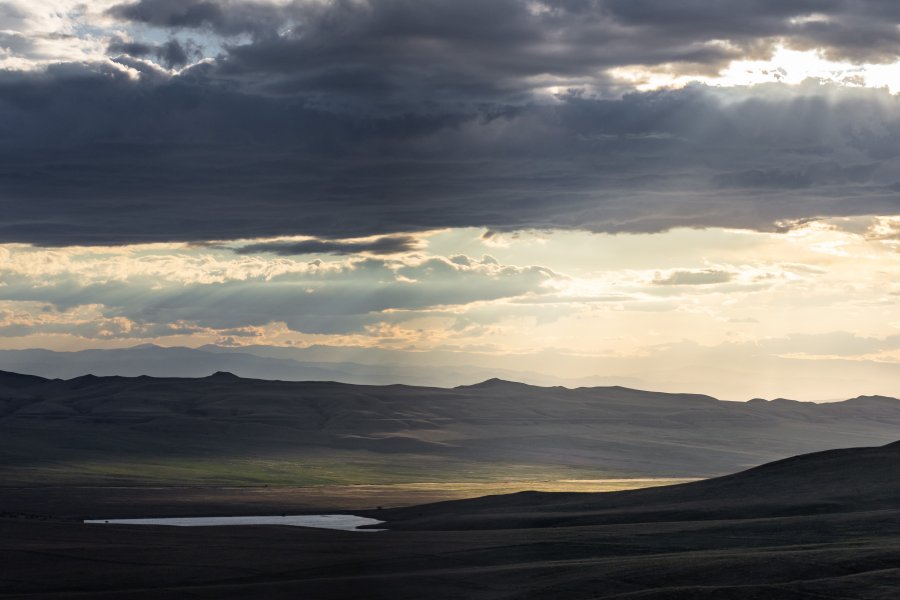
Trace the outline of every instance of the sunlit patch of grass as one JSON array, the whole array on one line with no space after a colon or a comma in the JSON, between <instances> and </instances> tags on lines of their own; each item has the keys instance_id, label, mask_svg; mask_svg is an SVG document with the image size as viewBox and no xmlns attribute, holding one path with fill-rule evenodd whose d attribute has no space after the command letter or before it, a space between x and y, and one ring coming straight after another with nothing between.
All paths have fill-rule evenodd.
<instances>
[{"instance_id":1,"label":"sunlit patch of grass","mask_svg":"<svg viewBox=\"0 0 900 600\"><path fill-rule=\"evenodd\" d=\"M244 457L166 457L132 456L109 460L38 461L3 465L0 469L3 485L127 485L262 486L383 485L414 486L418 489L431 489L449 494L479 491L486 493L504 493L508 490L532 489L550 491L603 491L632 486L638 481L643 485L653 485L657 480L627 478L628 474L613 471L548 465L474 463L431 456L406 457L401 462L392 457L364 452L336 453L330 456L316 455L302 458L286 456Z\"/></svg>"}]
</instances>

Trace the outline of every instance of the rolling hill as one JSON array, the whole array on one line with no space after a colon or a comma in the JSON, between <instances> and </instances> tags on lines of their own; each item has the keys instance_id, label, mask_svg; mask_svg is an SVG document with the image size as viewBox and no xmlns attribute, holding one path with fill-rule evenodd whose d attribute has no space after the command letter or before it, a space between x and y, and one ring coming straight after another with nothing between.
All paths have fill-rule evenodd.
<instances>
[{"instance_id":1,"label":"rolling hill","mask_svg":"<svg viewBox=\"0 0 900 600\"><path fill-rule=\"evenodd\" d=\"M376 513L393 529L516 529L540 527L564 527L654 522L706 521L790 517L900 509L900 480L895 476L900 462L900 441L885 446L831 450L792 457L729 475L685 484L609 493L553 493L529 492L382 511Z\"/></svg>"},{"instance_id":2,"label":"rolling hill","mask_svg":"<svg viewBox=\"0 0 900 600\"><path fill-rule=\"evenodd\" d=\"M890 397L861 397L837 403L819 404L783 400L731 403L700 395L654 393L618 387L586 388L538 387L496 379L450 389L403 386L367 386L336 383L251 380L220 372L206 378L98 377L89 375L63 380L0 372L0 469L7 484L38 482L230 484L296 484L608 477L703 477L724 474L796 454L832 448L886 443L900 436L900 401Z\"/></svg>"}]
</instances>

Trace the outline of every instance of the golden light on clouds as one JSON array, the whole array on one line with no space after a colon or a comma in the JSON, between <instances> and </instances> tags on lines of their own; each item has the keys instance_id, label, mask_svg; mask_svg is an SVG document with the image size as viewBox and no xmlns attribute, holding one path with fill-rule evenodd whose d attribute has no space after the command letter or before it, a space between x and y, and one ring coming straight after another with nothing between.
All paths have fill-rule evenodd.
<instances>
[{"instance_id":1,"label":"golden light on clouds","mask_svg":"<svg viewBox=\"0 0 900 600\"><path fill-rule=\"evenodd\" d=\"M900 364L900 255L896 247L897 217L810 220L780 233L720 229L676 230L657 234L615 235L554 231L485 235L482 230L452 229L428 233L428 248L379 257L366 256L237 254L226 246L169 244L99 248L42 249L12 244L1 248L3 285L0 289L0 346L10 349L39 345L60 349L126 346L149 342L165 345L248 344L302 347L315 344L422 352L446 350L470 356L519 357L519 366L563 377L582 377L624 369L635 376L673 348L707 349L703 362L712 373L705 389L718 389L719 353L780 359ZM546 362L534 357L547 352L582 357L577 361Z\"/></svg>"}]
</instances>

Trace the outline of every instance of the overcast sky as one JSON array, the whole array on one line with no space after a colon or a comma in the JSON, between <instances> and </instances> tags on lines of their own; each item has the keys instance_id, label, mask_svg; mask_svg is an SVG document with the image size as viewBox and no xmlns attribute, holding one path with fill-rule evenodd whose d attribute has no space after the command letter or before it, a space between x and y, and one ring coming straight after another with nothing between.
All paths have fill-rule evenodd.
<instances>
[{"instance_id":1,"label":"overcast sky","mask_svg":"<svg viewBox=\"0 0 900 600\"><path fill-rule=\"evenodd\" d=\"M883 0L553 0L9 0L0 4L0 347L72 349L155 343L166 345L316 344L467 353L477 365L488 356L560 376L631 376L660 389L691 384L695 391L751 397L779 389L814 400L848 392L900 394L900 99L900 3ZM660 366L680 361L698 376L678 382ZM833 378L854 383L836 391ZM813 373L798 387L797 372Z\"/></svg>"}]
</instances>

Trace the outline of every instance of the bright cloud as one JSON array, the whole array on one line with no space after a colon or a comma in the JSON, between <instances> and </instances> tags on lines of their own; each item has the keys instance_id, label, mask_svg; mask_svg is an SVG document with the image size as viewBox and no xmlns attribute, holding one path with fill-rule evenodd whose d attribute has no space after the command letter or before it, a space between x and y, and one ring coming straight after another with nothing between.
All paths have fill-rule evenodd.
<instances>
[{"instance_id":1,"label":"bright cloud","mask_svg":"<svg viewBox=\"0 0 900 600\"><path fill-rule=\"evenodd\" d=\"M0 326L4 347L23 347L37 339L45 346L70 349L149 342L198 346L207 343L297 345L320 344L427 351L452 350L463 354L525 357L546 351L593 358L594 371L544 363L538 368L567 377L604 373L617 360L650 365L664 349L687 343L779 359L863 361L900 364L899 254L896 250L892 217L803 222L782 233L757 233L735 230L674 230L667 233L623 236L548 231L510 235L503 244L479 230L463 229L431 232L427 249L407 250L393 256L307 254L287 257L267 252L267 240L255 240L259 254L236 253L246 242L200 246L177 244L113 247L45 249L14 245L0 247Z\"/></svg>"}]
</instances>

